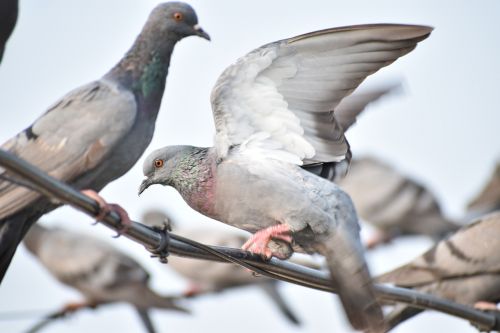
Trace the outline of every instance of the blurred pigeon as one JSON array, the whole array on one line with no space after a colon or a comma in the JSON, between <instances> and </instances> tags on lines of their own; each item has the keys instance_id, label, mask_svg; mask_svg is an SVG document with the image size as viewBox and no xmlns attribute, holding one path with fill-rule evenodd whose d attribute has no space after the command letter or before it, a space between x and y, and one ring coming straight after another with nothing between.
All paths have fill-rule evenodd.
<instances>
[{"instance_id":1,"label":"blurred pigeon","mask_svg":"<svg viewBox=\"0 0 500 333\"><path fill-rule=\"evenodd\" d=\"M204 215L255 234L242 248L266 257L288 258L294 250L323 254L326 258L332 279L351 324L358 330L379 331L383 326L383 315L373 293L371 280L363 255L363 248L359 239L359 227L354 207L348 195L333 183L305 170L299 166L327 163L332 167L349 156L348 144L332 110L368 76L414 49L417 43L428 37L432 29L424 26L379 24L355 26L323 30L268 44L249 53L224 71L216 83L211 97L216 129L215 147L170 146L154 151L144 161L144 174L146 178L141 184L140 193L153 184L161 184L175 187L190 206ZM274 252L268 244L279 242L287 251Z\"/></svg>"},{"instance_id":2,"label":"blurred pigeon","mask_svg":"<svg viewBox=\"0 0 500 333\"><path fill-rule=\"evenodd\" d=\"M461 227L445 217L436 198L427 188L381 161L371 157L353 159L350 166L348 175L338 182L339 186L349 194L354 203L359 216L368 223L373 225L378 229L377 234L366 243L367 247L372 248L399 235L426 235L437 241Z\"/></svg>"},{"instance_id":3,"label":"blurred pigeon","mask_svg":"<svg viewBox=\"0 0 500 333\"><path fill-rule=\"evenodd\" d=\"M488 213L500 209L500 161L496 166L496 167L487 184L485 185L480 194L469 203L467 208L470 215L479 215Z\"/></svg>"},{"instance_id":4,"label":"blurred pigeon","mask_svg":"<svg viewBox=\"0 0 500 333\"><path fill-rule=\"evenodd\" d=\"M6 44L9 38L13 31L17 21L18 15L18 0L2 0L0 3L0 63L1 63L5 49Z\"/></svg>"},{"instance_id":5,"label":"blurred pigeon","mask_svg":"<svg viewBox=\"0 0 500 333\"><path fill-rule=\"evenodd\" d=\"M500 301L500 258L498 254L500 250L500 212L483 217L474 223L464 227L459 230L449 238L441 241L429 250L409 263L403 266L376 278L377 282L393 284L400 287L410 288L467 305L474 305L481 309L496 309L496 303ZM424 310L413 308L405 305L397 305L393 311L388 315L388 325L390 329Z\"/></svg>"},{"instance_id":6,"label":"blurred pigeon","mask_svg":"<svg viewBox=\"0 0 500 333\"><path fill-rule=\"evenodd\" d=\"M36 223L32 227L24 239L25 246L55 278L65 285L75 288L83 294L85 298L83 302L71 303L66 306L67 311L74 311L83 307L94 307L102 304L118 302L126 302L135 307L148 332L155 332L148 310L152 308L168 309L183 312L188 312L174 303L176 298L160 296L148 286L149 275L143 267L133 259L104 242L96 238L87 235L58 228L50 229Z\"/></svg>"},{"instance_id":7,"label":"blurred pigeon","mask_svg":"<svg viewBox=\"0 0 500 333\"><path fill-rule=\"evenodd\" d=\"M175 44L184 37L196 35L209 39L208 35L198 26L196 13L185 3L172 2L158 5L152 12L142 31L132 47L118 64L100 79L70 92L55 104L29 127L5 143L2 148L35 165L51 175L79 189L89 189L84 192L99 201L101 206L100 220L111 208L119 213L124 224L129 221L126 212L117 205L108 205L96 193L109 183L126 173L136 162L150 142L163 93L171 55ZM0 282L3 277L18 244L31 225L42 215L58 207L59 203L55 203L37 193L19 185L21 181L15 179L0 168Z\"/></svg>"},{"instance_id":8,"label":"blurred pigeon","mask_svg":"<svg viewBox=\"0 0 500 333\"><path fill-rule=\"evenodd\" d=\"M189 297L212 293L217 293L228 289L255 285L259 287L266 293L281 312L292 324L299 325L300 321L287 304L279 292L278 281L265 277L256 277L251 272L236 265L220 263L204 260L199 260L173 256L168 257L168 266L184 277L189 280L190 286L183 295ZM237 248L242 246L246 239L244 236L234 233L225 233L212 229L183 229L179 230L163 212L155 210L150 210L144 214L142 222L151 226L161 226L164 221L177 232L185 237L207 244Z\"/></svg>"}]
</instances>

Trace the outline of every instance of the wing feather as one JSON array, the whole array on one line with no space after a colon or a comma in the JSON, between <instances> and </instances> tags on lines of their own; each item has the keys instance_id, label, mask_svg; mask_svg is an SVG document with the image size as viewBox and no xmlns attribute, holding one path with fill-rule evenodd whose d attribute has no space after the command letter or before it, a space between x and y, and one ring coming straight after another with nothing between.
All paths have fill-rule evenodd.
<instances>
[{"instance_id":1,"label":"wing feather","mask_svg":"<svg viewBox=\"0 0 500 333\"><path fill-rule=\"evenodd\" d=\"M134 122L137 108L133 93L124 90L112 83L104 80L99 80L81 87L69 93L54 105L28 128L5 143L1 148L10 152L27 161L60 180L70 182L79 176L96 167L131 128ZM6 172L0 168L0 219L5 217L28 205L37 199L39 195L27 189L12 184L1 178Z\"/></svg>"},{"instance_id":2,"label":"wing feather","mask_svg":"<svg viewBox=\"0 0 500 333\"><path fill-rule=\"evenodd\" d=\"M219 157L225 157L230 147L241 144L257 133L262 132L269 134L257 137L280 144L268 145L296 155L302 163L332 162L344 160L349 156L349 146L344 136L342 127L338 124L333 111L343 98L351 93L367 76L388 65L415 48L418 42L426 38L433 28L423 26L382 24L353 26L323 30L268 44L251 52L226 69L215 84L211 98L216 128L216 147Z\"/></svg>"}]
</instances>

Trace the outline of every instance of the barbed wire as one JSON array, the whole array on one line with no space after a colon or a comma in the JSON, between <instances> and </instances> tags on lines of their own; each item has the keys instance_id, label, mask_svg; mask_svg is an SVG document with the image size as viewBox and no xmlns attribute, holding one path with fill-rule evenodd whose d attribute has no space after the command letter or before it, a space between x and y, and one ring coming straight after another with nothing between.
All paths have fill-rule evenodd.
<instances>
[{"instance_id":1,"label":"barbed wire","mask_svg":"<svg viewBox=\"0 0 500 333\"><path fill-rule=\"evenodd\" d=\"M274 258L266 261L259 256L243 250L225 247L205 245L174 234L165 229L154 229L137 222L132 222L131 226L123 231L119 216L114 212L109 212L100 223L116 231L121 231L124 236L145 246L155 257L159 257L162 263L169 253L179 256L207 260L223 262L231 262L249 269L258 274L310 288L335 293L328 273ZM100 209L97 202L62 182L52 177L25 161L5 151L0 148L0 165L7 170L10 175L8 179L16 179L18 184L27 184L30 189L69 205L91 216L97 216ZM374 286L377 297L380 301L405 303L413 307L435 310L470 321L481 331L500 330L500 314L493 312L484 312L465 305L412 290L377 284Z\"/></svg>"}]
</instances>

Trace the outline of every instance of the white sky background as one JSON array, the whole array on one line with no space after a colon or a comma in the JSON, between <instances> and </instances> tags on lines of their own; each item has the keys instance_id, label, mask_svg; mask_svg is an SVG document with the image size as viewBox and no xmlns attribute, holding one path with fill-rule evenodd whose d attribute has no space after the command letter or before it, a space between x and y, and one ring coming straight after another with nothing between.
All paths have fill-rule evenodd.
<instances>
[{"instance_id":1,"label":"white sky background","mask_svg":"<svg viewBox=\"0 0 500 333\"><path fill-rule=\"evenodd\" d=\"M252 49L269 42L320 29L343 25L386 22L428 24L436 28L430 38L419 45L415 51L373 76L372 84L392 79L403 79L404 94L387 99L371 108L348 134L355 155L369 154L385 158L402 170L427 184L440 198L448 214L459 218L465 204L482 186L500 153L498 127L500 116L497 107L500 67L500 1L408 1L402 6L400 1L269 1L199 0L190 2L198 13L200 23L214 40L210 43L194 36L182 41L175 50L153 143L148 150L171 144L211 145L214 132L209 100L212 85L225 67ZM106 0L21 0L20 18L0 66L0 143L26 127L50 105L70 90L99 77L112 67L131 45L156 1ZM156 311L153 316L159 332L209 332L300 331L288 325L256 289L251 289L205 298L187 303L196 313L191 317ZM0 289L0 313L11 310L38 309L52 310L69 300L78 299L78 294L57 284L21 247ZM138 199L136 192L142 178L141 161L127 175L105 188L103 194L108 201L121 203L136 220L146 208L166 205L178 221L191 226L210 224L222 228L219 223L210 222L187 207L174 190L154 186ZM302 332L334 331L347 333L349 329L330 295L295 286L283 285L287 298L304 323ZM90 227L90 218L64 207L44 219L103 237L131 253L154 274L154 287L163 292L177 292L186 286L183 281L150 259L142 248L125 239L111 240L109 231L100 226ZM116 305L94 313L86 312L48 327L46 332L105 332L109 331L136 332L142 330L133 312L126 305ZM406 261L423 251L430 243L423 239L408 239L368 254L373 273L379 273ZM428 313L400 326L395 332L442 331L475 332L468 323L435 313ZM28 327L31 320L19 321L0 321L0 332L19 332Z\"/></svg>"}]
</instances>

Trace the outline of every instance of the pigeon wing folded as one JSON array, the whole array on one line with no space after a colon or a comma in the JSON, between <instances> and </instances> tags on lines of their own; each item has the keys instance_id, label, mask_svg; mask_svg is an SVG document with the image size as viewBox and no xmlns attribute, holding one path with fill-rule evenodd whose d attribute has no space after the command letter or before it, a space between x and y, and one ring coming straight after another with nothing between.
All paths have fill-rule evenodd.
<instances>
[{"instance_id":1,"label":"pigeon wing folded","mask_svg":"<svg viewBox=\"0 0 500 333\"><path fill-rule=\"evenodd\" d=\"M12 153L34 165L53 176L64 181L71 181L102 163L106 156L131 128L135 120L137 107L133 94L126 90L120 89L117 85L105 80L99 80L86 85L69 93L50 108L28 128L4 144L1 148ZM40 195L34 192L12 184L0 178L0 219L5 217L33 203ZM6 172L0 168L0 176Z\"/></svg>"}]
</instances>

